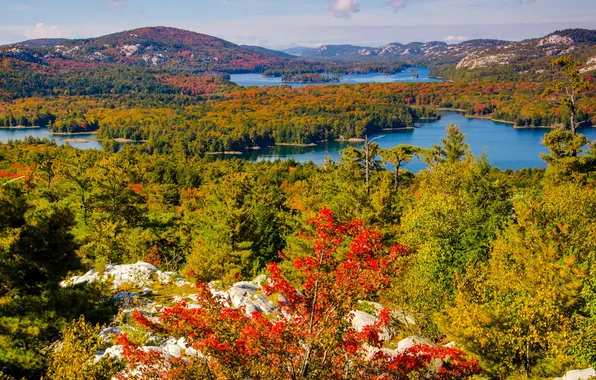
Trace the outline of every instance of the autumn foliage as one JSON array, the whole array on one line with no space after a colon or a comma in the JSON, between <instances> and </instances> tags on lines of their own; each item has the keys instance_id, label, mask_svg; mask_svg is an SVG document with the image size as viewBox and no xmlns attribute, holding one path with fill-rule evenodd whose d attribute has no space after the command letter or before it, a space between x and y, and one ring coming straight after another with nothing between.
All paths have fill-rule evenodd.
<instances>
[{"instance_id":1,"label":"autumn foliage","mask_svg":"<svg viewBox=\"0 0 596 380\"><path fill-rule=\"evenodd\" d=\"M119 338L129 370L143 373L145 378L174 379L192 377L200 378L253 379L317 379L340 378L401 379L414 374L424 377L441 379L466 378L480 371L478 363L465 357L462 352L451 348L437 348L425 346L415 346L399 354L380 350L385 344L380 332L391 322L390 309L381 309L376 323L358 331L352 327L350 320L359 300L373 300L390 285L391 278L400 272L399 257L408 254L408 250L399 244L388 249L383 243L382 234L366 227L358 219L348 223L337 223L330 209L323 209L311 222L315 230L314 235L303 237L312 241L313 253L293 260L294 275L301 279L300 287L289 281L286 273L276 264L269 264L270 281L262 287L269 297L277 297L281 312L271 319L258 311L249 316L243 309L229 308L206 284L197 284L199 308L188 308L184 302L163 310L158 321L154 321L137 312L133 317L151 331L178 338L184 337L197 354L187 360L167 359L157 352L136 346L123 335ZM131 372L120 374L121 379L134 377Z\"/></svg>"}]
</instances>

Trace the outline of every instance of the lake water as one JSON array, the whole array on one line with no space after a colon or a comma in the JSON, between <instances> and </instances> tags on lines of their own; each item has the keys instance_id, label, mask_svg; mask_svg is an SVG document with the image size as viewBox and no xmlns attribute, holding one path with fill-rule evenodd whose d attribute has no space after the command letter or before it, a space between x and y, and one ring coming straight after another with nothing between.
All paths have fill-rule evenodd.
<instances>
[{"instance_id":1,"label":"lake water","mask_svg":"<svg viewBox=\"0 0 596 380\"><path fill-rule=\"evenodd\" d=\"M440 138L446 135L445 129L448 124L453 123L458 124L467 136L466 141L470 146L475 155L486 153L491 164L502 169L541 168L547 166L540 158L540 153L547 153L546 148L540 144L548 129L514 129L511 124L495 122L487 119L468 118L459 112L443 111L441 120L419 122L414 129L394 131L387 131L377 135L370 136L370 138L381 137L374 141L384 148L389 148L401 144L409 144L429 148L434 144L440 144ZM321 165L327 155L337 161L340 156L340 151L350 145L361 149L363 143L352 143L331 141L308 147L279 146L266 148L256 151L249 151L237 156L216 156L228 158L240 157L250 161L285 159L292 159L303 163L311 161ZM61 146L69 139L87 139L88 143L70 142L72 146L82 149L102 149L101 142L88 139L96 138L94 134L67 136L49 134L47 128L37 129L0 129L0 142L11 140L21 140L28 136L53 139ZM417 172L426 167L423 163L415 161L406 166L409 171ZM596 128L583 128L580 132L584 134L591 140L596 140Z\"/></svg>"},{"instance_id":2,"label":"lake water","mask_svg":"<svg viewBox=\"0 0 596 380\"><path fill-rule=\"evenodd\" d=\"M411 82L442 82L442 79L429 78L430 69L426 68L409 68L404 71L396 74L387 75L376 73L343 75L340 82L332 83L285 83L281 81L281 77L266 77L260 74L233 74L229 77L231 81L241 86L273 86L290 85L294 88L316 84L348 84L371 83ZM413 78L412 69L418 70L419 78Z\"/></svg>"},{"instance_id":3,"label":"lake water","mask_svg":"<svg viewBox=\"0 0 596 380\"><path fill-rule=\"evenodd\" d=\"M39 128L25 128L21 129L15 128L4 128L0 129L0 142L6 143L10 140L22 140L26 137L29 136L41 138L54 139L58 145L63 145L68 140L85 140L88 142L69 142L71 146L82 149L102 149L102 145L99 141L89 140L96 138L95 134L59 135L54 135L49 132L47 127L43 127Z\"/></svg>"},{"instance_id":4,"label":"lake water","mask_svg":"<svg viewBox=\"0 0 596 380\"><path fill-rule=\"evenodd\" d=\"M387 131L369 138L381 137L374 141L382 148L386 149L401 144L408 144L428 148L441 143L440 139L446 135L445 127L451 123L457 124L467 136L466 141L475 155L486 153L491 164L501 169L543 168L547 165L540 159L540 154L549 152L541 143L543 136L551 130L545 129L514 129L511 124L495 122L487 119L468 118L459 112L444 111L440 120L427 121L418 123L417 128L397 131ZM292 159L303 163L311 161L317 164L322 164L326 155L337 161L340 156L339 152L350 145L360 149L364 143L352 143L331 141L310 147L278 146L247 152L235 157L241 157L250 161L256 161L282 159ZM417 172L426 167L424 163L415 161L404 167L410 171ZM583 128L580 132L584 134L591 140L596 140L596 128Z\"/></svg>"}]
</instances>

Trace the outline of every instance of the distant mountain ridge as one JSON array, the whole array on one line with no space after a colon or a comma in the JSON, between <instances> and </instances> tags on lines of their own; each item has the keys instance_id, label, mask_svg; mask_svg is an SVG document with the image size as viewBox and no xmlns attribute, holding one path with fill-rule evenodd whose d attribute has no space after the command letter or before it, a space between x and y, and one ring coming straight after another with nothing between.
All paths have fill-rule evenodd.
<instances>
[{"instance_id":1,"label":"distant mountain ridge","mask_svg":"<svg viewBox=\"0 0 596 380\"><path fill-rule=\"evenodd\" d=\"M338 59L397 59L418 61L423 60L433 64L460 63L460 67L478 67L486 64L475 59L500 54L502 59L518 57L523 59L526 55L530 58L558 55L596 45L596 31L584 29L569 29L552 33L544 37L524 40L517 42L489 39L482 39L470 40L450 45L441 41L401 43L392 43L379 47L369 47L350 45L325 45L315 48L301 47L286 49L286 53L303 58ZM486 60L487 65L491 59Z\"/></svg>"},{"instance_id":2,"label":"distant mountain ridge","mask_svg":"<svg viewBox=\"0 0 596 380\"><path fill-rule=\"evenodd\" d=\"M237 45L222 39L199 33L168 27L146 27L94 38L69 40L63 39L49 39L31 40L0 47L0 58L55 67L93 67L99 65L116 65L150 67L160 70L195 72L221 71L228 72L255 72L272 71L279 75L287 71L301 72L309 70L319 72L349 62L368 63L374 67L379 62L398 62L435 68L433 74L451 79L476 79L489 76L517 80L517 74L531 73L530 80L548 69L548 65L554 56L572 54L584 63L583 72L596 71L596 30L570 29L555 32L543 37L516 42L488 39L476 39L450 45L440 41L402 43L391 43L377 48L352 45L324 45L317 48L300 47L279 51L257 46ZM475 73L474 78L469 76L469 72Z\"/></svg>"},{"instance_id":3,"label":"distant mountain ridge","mask_svg":"<svg viewBox=\"0 0 596 380\"><path fill-rule=\"evenodd\" d=\"M39 48L38 52L45 59L62 59L86 62L149 66L161 66L168 69L195 71L211 71L256 70L264 66L273 65L291 57L281 52L272 53L266 49L258 49L251 47L239 46L228 41L207 35L179 29L161 26L140 28L95 38L68 40L63 39L51 40L33 40L11 45L11 49Z\"/></svg>"}]
</instances>

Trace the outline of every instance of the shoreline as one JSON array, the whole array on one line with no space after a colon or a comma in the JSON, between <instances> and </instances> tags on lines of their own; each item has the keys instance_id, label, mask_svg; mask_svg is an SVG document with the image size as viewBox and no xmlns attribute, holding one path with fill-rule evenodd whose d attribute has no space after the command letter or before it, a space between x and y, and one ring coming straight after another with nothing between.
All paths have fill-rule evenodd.
<instances>
[{"instance_id":1,"label":"shoreline","mask_svg":"<svg viewBox=\"0 0 596 380\"><path fill-rule=\"evenodd\" d=\"M11 130L15 129L17 130L36 129L40 129L43 127L39 126L15 126L11 127L0 127L0 130Z\"/></svg>"},{"instance_id":2,"label":"shoreline","mask_svg":"<svg viewBox=\"0 0 596 380\"><path fill-rule=\"evenodd\" d=\"M148 141L146 140L136 140L124 138L114 138L113 141L117 143L145 143ZM111 139L95 139L98 141L108 141Z\"/></svg>"},{"instance_id":3,"label":"shoreline","mask_svg":"<svg viewBox=\"0 0 596 380\"><path fill-rule=\"evenodd\" d=\"M80 132L58 132L46 131L48 132L43 132L51 135L64 136L68 136L73 135L71 136L80 135L97 135L98 131Z\"/></svg>"},{"instance_id":4,"label":"shoreline","mask_svg":"<svg viewBox=\"0 0 596 380\"><path fill-rule=\"evenodd\" d=\"M207 152L204 154L212 156L217 155L241 155L244 153L240 151L227 151L223 152Z\"/></svg>"},{"instance_id":5,"label":"shoreline","mask_svg":"<svg viewBox=\"0 0 596 380\"><path fill-rule=\"evenodd\" d=\"M296 143L276 143L272 146L286 146L305 147L309 147L316 146L319 144L315 143L302 144Z\"/></svg>"},{"instance_id":6,"label":"shoreline","mask_svg":"<svg viewBox=\"0 0 596 380\"><path fill-rule=\"evenodd\" d=\"M384 128L380 130L385 131L394 131L409 130L413 130L417 128L418 127L412 126L407 126L409 127L395 128ZM438 120L440 119L431 119L435 121Z\"/></svg>"}]
</instances>

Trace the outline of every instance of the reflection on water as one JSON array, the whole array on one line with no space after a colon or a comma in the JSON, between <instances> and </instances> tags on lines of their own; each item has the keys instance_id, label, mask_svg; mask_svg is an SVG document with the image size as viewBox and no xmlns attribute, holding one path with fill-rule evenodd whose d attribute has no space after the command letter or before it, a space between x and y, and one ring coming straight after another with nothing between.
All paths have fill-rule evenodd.
<instances>
[{"instance_id":1,"label":"reflection on water","mask_svg":"<svg viewBox=\"0 0 596 380\"><path fill-rule=\"evenodd\" d=\"M440 138L445 136L445 129L448 124L453 123L459 125L467 136L466 141L470 146L475 155L486 153L491 164L502 169L515 169L539 167L546 167L545 163L540 158L540 153L547 153L546 148L540 143L548 129L515 129L509 124L496 122L486 119L473 119L456 112L442 112L442 119L417 123L417 128L395 131L388 131L370 137L384 136L374 141L386 149L401 144L407 144L429 148L434 144L441 144ZM362 147L362 143L354 143L330 141L313 146L302 147L286 146L265 147L256 151L249 151L237 156L217 155L213 157L224 158L239 157L251 161L294 159L299 162L312 162L321 165L327 156L335 160L339 159L341 150L350 145L358 148ZM93 140L96 136L92 134L76 135L51 135L46 128L36 129L0 129L0 142L11 140L21 140L28 136L52 139L62 146L68 139L71 146L82 149L102 149L101 142ZM585 128L580 131L591 140L596 140L596 128ZM415 173L426 166L421 162L413 162L405 167Z\"/></svg>"},{"instance_id":2,"label":"reflection on water","mask_svg":"<svg viewBox=\"0 0 596 380\"><path fill-rule=\"evenodd\" d=\"M502 169L517 169L537 167L541 168L547 166L540 158L540 153L546 153L547 149L541 144L544 135L549 129L514 129L511 124L495 122L487 119L480 119L468 118L458 112L442 112L442 118L438 120L421 122L417 124L418 128L395 131L386 131L381 134L369 137L385 136L374 141L382 148L386 149L401 144L407 144L429 148L434 144L440 144L447 125L451 123L457 124L467 136L466 140L475 155L486 153L491 164ZM315 146L303 147L279 146L246 152L239 156L250 161L272 160L279 159L293 159L299 162L307 162L312 161L317 164L322 164L326 156L338 161L340 155L339 151L350 145L361 148L363 144L357 143L337 142L333 141L319 144ZM416 161L406 166L409 171L417 172L425 167L424 163ZM585 128L580 131L592 140L596 139L596 128Z\"/></svg>"},{"instance_id":3,"label":"reflection on water","mask_svg":"<svg viewBox=\"0 0 596 380\"><path fill-rule=\"evenodd\" d=\"M231 81L241 86L272 86L291 85L293 88L316 84L348 84L371 83L413 82L442 82L442 79L429 78L430 69L426 68L409 68L402 72L388 75L376 73L343 75L340 82L334 83L283 83L280 77L266 77L260 74L235 74L231 75ZM415 77L411 70L418 72L418 77Z\"/></svg>"}]
</instances>

